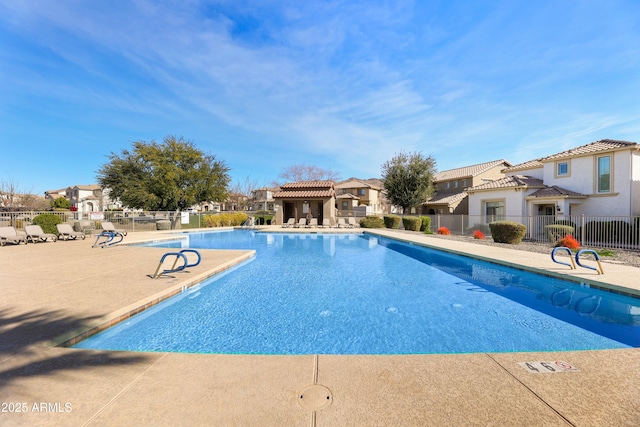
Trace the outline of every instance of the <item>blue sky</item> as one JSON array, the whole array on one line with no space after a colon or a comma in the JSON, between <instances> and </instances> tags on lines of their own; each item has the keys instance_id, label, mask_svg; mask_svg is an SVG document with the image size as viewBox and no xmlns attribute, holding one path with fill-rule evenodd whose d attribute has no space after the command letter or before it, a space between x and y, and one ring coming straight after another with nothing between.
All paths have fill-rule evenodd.
<instances>
[{"instance_id":1,"label":"blue sky","mask_svg":"<svg viewBox=\"0 0 640 427\"><path fill-rule=\"evenodd\" d=\"M271 183L284 168L300 163L338 171L343 179L379 177L382 164L402 150L434 156L439 171L502 158L515 164L601 139L640 140L640 1L541 0L453 1L240 1L126 1L40 0L36 2L3 1L0 10L0 180L15 182L23 191L41 194L46 190L96 182L96 172L107 160L108 154L130 148L133 141L161 141L165 135L182 136L226 163L235 182Z\"/></svg>"}]
</instances>

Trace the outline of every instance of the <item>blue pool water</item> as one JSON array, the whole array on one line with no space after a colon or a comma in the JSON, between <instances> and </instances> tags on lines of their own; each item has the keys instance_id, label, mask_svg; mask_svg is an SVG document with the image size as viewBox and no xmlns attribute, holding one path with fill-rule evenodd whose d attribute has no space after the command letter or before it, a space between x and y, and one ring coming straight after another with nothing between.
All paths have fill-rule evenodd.
<instances>
[{"instance_id":1,"label":"blue pool water","mask_svg":"<svg viewBox=\"0 0 640 427\"><path fill-rule=\"evenodd\" d=\"M640 300L525 272L371 235L261 233L245 230L189 234L187 243L173 242L153 246L234 249L256 249L256 257L100 334L79 343L76 347L112 350L269 354L397 354L546 351L640 347Z\"/></svg>"}]
</instances>

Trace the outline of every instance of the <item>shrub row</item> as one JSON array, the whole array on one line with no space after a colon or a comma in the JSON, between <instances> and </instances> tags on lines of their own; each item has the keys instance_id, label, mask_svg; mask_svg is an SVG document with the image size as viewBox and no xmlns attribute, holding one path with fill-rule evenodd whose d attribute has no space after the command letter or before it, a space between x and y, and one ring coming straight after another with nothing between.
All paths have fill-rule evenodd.
<instances>
[{"instance_id":1,"label":"shrub row","mask_svg":"<svg viewBox=\"0 0 640 427\"><path fill-rule=\"evenodd\" d=\"M385 226L383 219L377 216L373 215L370 215L360 220L360 226L364 228L384 228Z\"/></svg>"},{"instance_id":2,"label":"shrub row","mask_svg":"<svg viewBox=\"0 0 640 427\"><path fill-rule=\"evenodd\" d=\"M243 224L248 218L247 214L240 212L236 212L232 213L225 213L206 215L203 219L206 227L216 227L235 226L239 226Z\"/></svg>"}]
</instances>

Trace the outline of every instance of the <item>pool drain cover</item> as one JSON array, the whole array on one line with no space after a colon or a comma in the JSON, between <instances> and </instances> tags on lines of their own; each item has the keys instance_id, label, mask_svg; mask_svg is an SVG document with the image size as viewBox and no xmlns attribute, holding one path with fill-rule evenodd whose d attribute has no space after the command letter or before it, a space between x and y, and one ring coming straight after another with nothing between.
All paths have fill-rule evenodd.
<instances>
[{"instance_id":1,"label":"pool drain cover","mask_svg":"<svg viewBox=\"0 0 640 427\"><path fill-rule=\"evenodd\" d=\"M316 385L307 386L305 389L298 393L298 403L304 408L310 411L317 411L325 408L331 404L332 399L332 395L329 389L321 385Z\"/></svg>"}]
</instances>

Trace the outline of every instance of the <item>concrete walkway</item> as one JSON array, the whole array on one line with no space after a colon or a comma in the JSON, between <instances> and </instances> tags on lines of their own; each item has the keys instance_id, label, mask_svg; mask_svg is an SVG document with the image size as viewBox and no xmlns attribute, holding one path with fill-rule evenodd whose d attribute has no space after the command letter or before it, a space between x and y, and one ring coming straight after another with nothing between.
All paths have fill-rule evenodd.
<instances>
[{"instance_id":1,"label":"concrete walkway","mask_svg":"<svg viewBox=\"0 0 640 427\"><path fill-rule=\"evenodd\" d=\"M202 265L156 280L149 278L166 249L119 246L104 249L92 248L93 239L0 247L0 426L91 425L288 426L485 425L529 426L533 425L636 426L640 417L640 349L547 353L512 353L388 356L353 356L331 355L274 356L109 352L73 349L52 346L88 329L103 327L136 311L253 255L252 251L224 251L202 250ZM422 235L382 230L378 233L449 250L536 269L552 275L567 275L568 268L552 263L547 255L476 245ZM640 269L606 263L603 277L585 268L576 273L582 281L640 294ZM520 366L521 362L564 361L579 369L575 372L535 374ZM125 242L174 238L169 233L135 233L125 237Z\"/></svg>"}]
</instances>

